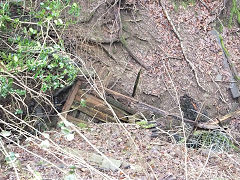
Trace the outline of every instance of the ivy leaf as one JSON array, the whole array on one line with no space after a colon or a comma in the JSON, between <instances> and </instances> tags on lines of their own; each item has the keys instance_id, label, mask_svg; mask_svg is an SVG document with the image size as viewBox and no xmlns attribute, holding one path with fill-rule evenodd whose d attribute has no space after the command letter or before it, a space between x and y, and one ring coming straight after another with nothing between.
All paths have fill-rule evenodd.
<instances>
[{"instance_id":1,"label":"ivy leaf","mask_svg":"<svg viewBox=\"0 0 240 180\"><path fill-rule=\"evenodd\" d=\"M16 161L16 160L19 156L20 155L13 152L9 152L7 156L5 157L5 161L8 163L12 163L12 162Z\"/></svg>"},{"instance_id":2,"label":"ivy leaf","mask_svg":"<svg viewBox=\"0 0 240 180\"><path fill-rule=\"evenodd\" d=\"M16 115L21 114L23 114L23 110L19 109L16 109L15 113Z\"/></svg>"}]
</instances>

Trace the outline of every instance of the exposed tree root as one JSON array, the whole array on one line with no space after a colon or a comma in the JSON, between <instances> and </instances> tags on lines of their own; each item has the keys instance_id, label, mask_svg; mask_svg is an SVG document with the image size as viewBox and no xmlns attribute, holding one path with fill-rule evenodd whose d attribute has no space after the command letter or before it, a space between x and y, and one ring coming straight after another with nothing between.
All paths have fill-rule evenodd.
<instances>
[{"instance_id":1,"label":"exposed tree root","mask_svg":"<svg viewBox=\"0 0 240 180\"><path fill-rule=\"evenodd\" d=\"M162 2L162 0L158 0L159 4L159 6L161 6L165 15L166 15L166 17L172 28L176 36L179 40L182 51L184 58L187 62L191 68L194 74L197 84L202 90L207 91L200 83L199 80L194 64L187 58L184 45L183 44L182 39L175 26L173 23L173 22L168 14L168 13L165 7Z\"/></svg>"}]
</instances>

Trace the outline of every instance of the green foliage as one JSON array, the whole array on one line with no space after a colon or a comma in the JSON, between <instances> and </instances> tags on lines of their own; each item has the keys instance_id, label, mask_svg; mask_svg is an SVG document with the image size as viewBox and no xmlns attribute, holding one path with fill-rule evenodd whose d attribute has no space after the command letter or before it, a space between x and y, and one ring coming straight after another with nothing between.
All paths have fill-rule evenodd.
<instances>
[{"instance_id":1,"label":"green foliage","mask_svg":"<svg viewBox=\"0 0 240 180\"><path fill-rule=\"evenodd\" d=\"M229 23L228 24L231 29L232 25L233 19L235 17L237 17L237 21L240 25L240 10L237 5L237 1L236 0L232 0L232 6L229 19Z\"/></svg>"},{"instance_id":2,"label":"green foliage","mask_svg":"<svg viewBox=\"0 0 240 180\"><path fill-rule=\"evenodd\" d=\"M84 129L88 127L87 124L83 123L78 123L78 125L77 126L82 129Z\"/></svg>"},{"instance_id":3,"label":"green foliage","mask_svg":"<svg viewBox=\"0 0 240 180\"><path fill-rule=\"evenodd\" d=\"M17 115L18 114L22 114L24 112L20 109L16 109L15 114Z\"/></svg>"},{"instance_id":4,"label":"green foliage","mask_svg":"<svg viewBox=\"0 0 240 180\"><path fill-rule=\"evenodd\" d=\"M148 129L154 127L154 124L150 124L146 121L142 120L144 121L139 121L135 123L141 127L141 128Z\"/></svg>"},{"instance_id":5,"label":"green foliage","mask_svg":"<svg viewBox=\"0 0 240 180\"><path fill-rule=\"evenodd\" d=\"M85 99L81 99L80 104L82 107L86 107L86 100Z\"/></svg>"},{"instance_id":6,"label":"green foliage","mask_svg":"<svg viewBox=\"0 0 240 180\"><path fill-rule=\"evenodd\" d=\"M72 3L68 0L63 1L57 0L52 1L48 0L47 1L41 2L39 7L36 10L33 5L27 8L30 9L29 15L32 17L26 20L12 19L10 10L12 4L7 1L4 3L0 3L0 28L2 33L11 32L18 32L8 38L8 42L14 49L14 51L0 51L0 59L4 69L0 67L0 72L13 74L16 76L26 73L33 77L34 81L41 85L41 90L44 92L64 86L73 82L78 72L71 59L65 52L61 39L59 39L57 43L51 42L47 42L45 38L47 38L46 33L42 30L50 28L50 23L57 31L57 28L62 28L63 25L69 23L62 20L62 13L66 11L72 16L78 16L80 13L80 8L76 3ZM16 93L23 96L26 92L13 87L13 79L6 77L0 77L0 97L5 97L10 93ZM31 18L34 22L30 22ZM18 31L16 31L16 27L18 27ZM30 24L27 27L26 24Z\"/></svg>"},{"instance_id":7,"label":"green foliage","mask_svg":"<svg viewBox=\"0 0 240 180\"><path fill-rule=\"evenodd\" d=\"M13 80L12 78L8 78L3 76L0 76L0 97L6 98L5 97L10 93L15 93L21 96L25 95L26 93L26 91L24 90L19 89L15 88L13 88Z\"/></svg>"},{"instance_id":8,"label":"green foliage","mask_svg":"<svg viewBox=\"0 0 240 180\"><path fill-rule=\"evenodd\" d=\"M216 131L196 131L193 135L191 139L191 142L198 143L198 146L204 148L211 148L212 150L219 151L223 151L221 150L227 151L231 149L235 149L237 148L232 142L230 137L225 133L218 130L214 130Z\"/></svg>"},{"instance_id":9,"label":"green foliage","mask_svg":"<svg viewBox=\"0 0 240 180\"><path fill-rule=\"evenodd\" d=\"M56 0L52 1L50 0L46 0L48 1L41 2L40 5L40 9L37 11L34 10L34 8L31 12L31 14L40 20L40 22L44 22L44 20L54 20L59 19L62 13L62 11L68 7L69 9L68 14L74 16L79 16L80 14L80 8L76 3L70 4L70 0L64 1Z\"/></svg>"},{"instance_id":10,"label":"green foliage","mask_svg":"<svg viewBox=\"0 0 240 180\"><path fill-rule=\"evenodd\" d=\"M13 152L9 152L7 156L5 157L5 161L8 163L12 163L16 161L19 156L19 155Z\"/></svg>"}]
</instances>

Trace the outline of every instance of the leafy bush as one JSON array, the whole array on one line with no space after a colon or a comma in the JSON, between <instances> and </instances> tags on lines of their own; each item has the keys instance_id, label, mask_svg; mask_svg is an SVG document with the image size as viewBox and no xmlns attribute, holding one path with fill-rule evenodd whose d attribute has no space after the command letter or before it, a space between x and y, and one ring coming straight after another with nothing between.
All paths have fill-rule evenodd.
<instances>
[{"instance_id":1,"label":"leafy bush","mask_svg":"<svg viewBox=\"0 0 240 180\"><path fill-rule=\"evenodd\" d=\"M22 2L11 3L7 1L4 3L0 3L0 31L3 36L0 37L10 48L0 48L0 58L1 62L0 69L1 74L0 81L0 96L5 97L10 93L17 93L22 96L25 92L13 86L13 78L7 77L7 75L20 76L24 74L28 77L32 77L31 83L37 84L43 92L65 86L74 80L78 72L69 55L65 51L62 39L58 36L58 31L63 30L69 23L73 23L72 19L62 18L62 14L68 13L69 17L79 16L80 12L80 9L76 3L71 4L69 0L62 1L58 0L51 1L49 0L41 2L37 8L30 2L27 3L25 9L23 10ZM56 41L49 35L50 29L59 37Z\"/></svg>"}]
</instances>

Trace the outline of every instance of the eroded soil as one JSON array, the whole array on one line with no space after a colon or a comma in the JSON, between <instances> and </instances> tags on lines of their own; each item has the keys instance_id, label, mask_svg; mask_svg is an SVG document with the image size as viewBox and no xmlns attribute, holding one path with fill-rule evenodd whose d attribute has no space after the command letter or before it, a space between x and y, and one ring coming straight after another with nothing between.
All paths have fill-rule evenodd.
<instances>
[{"instance_id":1,"label":"eroded soil","mask_svg":"<svg viewBox=\"0 0 240 180\"><path fill-rule=\"evenodd\" d=\"M200 2L186 8L180 6L176 11L174 4L170 1L165 1L163 5L181 38L181 42L178 38L164 12L163 8L159 5L157 1L137 1L139 2L127 1L119 10L119 6L113 5L106 6L104 2L96 1L86 3L79 1L87 15L90 12L94 12L92 17L89 22L80 23L68 29L65 34L72 46L71 51L77 54L85 63L87 67L93 67L100 77L102 81L106 78L105 85L109 88L130 96L132 95L135 82L139 70L142 69L140 80L135 98L169 112L179 114L178 97L187 94L193 98L200 104L204 104L208 112L208 117L213 118L223 115L232 110L236 104L232 98L229 90L230 82L230 72L223 66L223 51L215 36L211 32L214 26L213 22L215 18ZM232 55L234 60L238 58L239 50L236 46L238 42L237 38L229 33L225 33L224 39ZM215 6L221 5L216 1L207 4L209 7L216 11Z\"/></svg>"}]
</instances>

